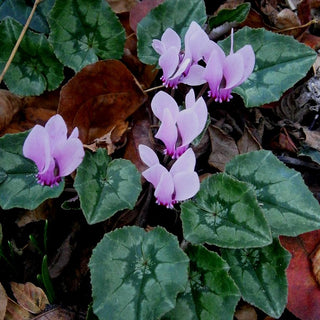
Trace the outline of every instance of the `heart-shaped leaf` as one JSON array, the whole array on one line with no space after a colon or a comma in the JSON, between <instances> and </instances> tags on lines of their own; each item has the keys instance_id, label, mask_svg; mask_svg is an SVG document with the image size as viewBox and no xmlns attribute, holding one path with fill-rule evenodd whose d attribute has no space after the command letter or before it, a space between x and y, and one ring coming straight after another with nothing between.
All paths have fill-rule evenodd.
<instances>
[{"instance_id":1,"label":"heart-shaped leaf","mask_svg":"<svg viewBox=\"0 0 320 320\"><path fill-rule=\"evenodd\" d=\"M111 9L105 0L78 0L72 1L56 0L55 4L50 13L49 22L51 31L49 40L52 45L57 56L63 64L77 71L81 70L86 65L97 62L99 57L103 59L117 59L122 57L123 53L125 38L125 32L115 13Z\"/></svg>"},{"instance_id":2,"label":"heart-shaped leaf","mask_svg":"<svg viewBox=\"0 0 320 320\"><path fill-rule=\"evenodd\" d=\"M170 27L183 39L184 36L188 28L192 21L196 21L199 25L203 25L207 18L206 14L204 1L200 0L168 0L166 1L150 11L138 24L137 30L138 46L138 56L141 61L147 64L157 64L159 56L154 50L151 45L153 39L160 39L165 30Z\"/></svg>"},{"instance_id":3,"label":"heart-shaped leaf","mask_svg":"<svg viewBox=\"0 0 320 320\"><path fill-rule=\"evenodd\" d=\"M78 193L81 206L88 223L92 224L103 221L109 218L118 211L128 208L132 210L141 191L140 173L130 161L122 159L115 159L112 162L105 149L98 149L96 153L91 153L87 152L82 163L78 168L74 186Z\"/></svg>"},{"instance_id":4,"label":"heart-shaped leaf","mask_svg":"<svg viewBox=\"0 0 320 320\"><path fill-rule=\"evenodd\" d=\"M5 177L0 184L0 206L4 209L8 209L18 207L32 210L39 206L45 199L58 197L62 192L64 188L64 181L61 181L59 185L54 187L42 186L38 183L36 177L38 170L35 164L30 160L25 158L22 153L23 144L28 132L24 132L19 134L8 134L0 139L0 172L5 173Z\"/></svg>"},{"instance_id":5,"label":"heart-shaped leaf","mask_svg":"<svg viewBox=\"0 0 320 320\"><path fill-rule=\"evenodd\" d=\"M234 51L236 51L245 45L250 44L255 52L256 60L254 71L246 81L241 86L232 90L242 96L247 107L253 107L279 100L282 94L299 80L304 77L316 59L316 55L315 51L291 37L274 33L263 29L253 29L245 27L234 34ZM228 55L230 51L230 37L218 43Z\"/></svg>"},{"instance_id":6,"label":"heart-shaped leaf","mask_svg":"<svg viewBox=\"0 0 320 320\"><path fill-rule=\"evenodd\" d=\"M93 312L101 319L134 320L142 319L155 320L165 313L174 308L177 294L185 289L187 283L188 267L188 258L180 248L176 237L161 228L156 228L149 232L137 227L126 227L106 234L102 240L93 251L89 265L91 273L91 279L93 295Z\"/></svg>"},{"instance_id":7,"label":"heart-shaped leaf","mask_svg":"<svg viewBox=\"0 0 320 320\"><path fill-rule=\"evenodd\" d=\"M282 248L278 240L276 238L271 245L262 248L252 249L242 249L236 250L226 249L222 249L222 256L228 263L230 267L230 274L240 290L243 299L264 311L272 317L279 318L283 312L287 302L287 293L288 289L286 275L285 271L290 261L290 255L286 250Z\"/></svg>"},{"instance_id":8,"label":"heart-shaped leaf","mask_svg":"<svg viewBox=\"0 0 320 320\"><path fill-rule=\"evenodd\" d=\"M287 167L274 156L271 151L261 150L237 156L226 165L226 172L241 181L247 182L252 185L262 209L265 213L265 217L270 225L272 232L276 235L280 235L295 236L305 232L315 230L320 228L320 207L317 201L304 183L300 173Z\"/></svg>"},{"instance_id":9,"label":"heart-shaped leaf","mask_svg":"<svg viewBox=\"0 0 320 320\"><path fill-rule=\"evenodd\" d=\"M201 246L189 246L186 251L190 259L189 278L189 285L186 291L178 296L176 308L169 312L163 319L178 320L182 319L199 320L213 319L218 320L222 320L233 319L235 308L240 298L240 293L234 282L228 273L229 267L221 257L214 252L210 252L205 248Z\"/></svg>"},{"instance_id":10,"label":"heart-shaped leaf","mask_svg":"<svg viewBox=\"0 0 320 320\"><path fill-rule=\"evenodd\" d=\"M54 54L52 49L48 41L44 35L35 33L28 30L25 35L13 60L7 72L4 77L4 80L11 92L21 95L39 95L46 90L53 90L57 88L64 78L63 71L63 67ZM0 51L0 68L2 71L15 45L22 30L23 26L11 18L6 18L1 22L0 27L1 50Z\"/></svg>"},{"instance_id":11,"label":"heart-shaped leaf","mask_svg":"<svg viewBox=\"0 0 320 320\"><path fill-rule=\"evenodd\" d=\"M234 248L240 248L264 246L270 244L272 240L269 227L267 223L253 191L247 184L239 181L225 174L216 174L205 179L201 184L200 190L194 199L183 203L180 208L182 212L181 216L185 238L193 244L208 243L223 247Z\"/></svg>"}]
</instances>

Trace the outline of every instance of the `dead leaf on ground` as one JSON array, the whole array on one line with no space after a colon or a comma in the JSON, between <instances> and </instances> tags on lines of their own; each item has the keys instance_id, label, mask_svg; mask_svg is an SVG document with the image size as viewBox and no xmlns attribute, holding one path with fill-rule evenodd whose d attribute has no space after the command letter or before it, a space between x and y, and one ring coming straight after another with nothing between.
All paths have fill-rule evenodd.
<instances>
[{"instance_id":1,"label":"dead leaf on ground","mask_svg":"<svg viewBox=\"0 0 320 320\"><path fill-rule=\"evenodd\" d=\"M238 307L240 308L236 310L235 315L234 315L237 320L257 320L257 314L253 306L250 305L246 303Z\"/></svg>"},{"instance_id":2,"label":"dead leaf on ground","mask_svg":"<svg viewBox=\"0 0 320 320\"><path fill-rule=\"evenodd\" d=\"M42 289L36 286L32 282L28 282L24 284L20 283L12 282L10 284L13 293L19 305L28 311L33 314L38 314L44 310L49 303L48 299L46 295Z\"/></svg>"},{"instance_id":3,"label":"dead leaf on ground","mask_svg":"<svg viewBox=\"0 0 320 320\"><path fill-rule=\"evenodd\" d=\"M308 146L319 151L320 151L320 132L318 131L312 131L307 128L308 127L303 127L303 131L306 137L305 142Z\"/></svg>"},{"instance_id":4,"label":"dead leaf on ground","mask_svg":"<svg viewBox=\"0 0 320 320\"><path fill-rule=\"evenodd\" d=\"M237 141L237 146L240 154L241 154L253 151L261 150L262 148L261 144L258 141L254 136L252 132L248 127L249 126L245 125L244 132L244 133L241 138Z\"/></svg>"},{"instance_id":5,"label":"dead leaf on ground","mask_svg":"<svg viewBox=\"0 0 320 320\"><path fill-rule=\"evenodd\" d=\"M320 248L319 245L314 253L311 258L312 262L312 269L315 277L319 285L320 283Z\"/></svg>"},{"instance_id":6,"label":"dead leaf on ground","mask_svg":"<svg viewBox=\"0 0 320 320\"><path fill-rule=\"evenodd\" d=\"M107 0L107 1L114 12L117 13L127 12L131 10L138 2L138 0Z\"/></svg>"},{"instance_id":7,"label":"dead leaf on ground","mask_svg":"<svg viewBox=\"0 0 320 320\"><path fill-rule=\"evenodd\" d=\"M1 131L7 127L12 120L13 116L23 107L23 102L22 98L6 90L4 90L0 89L0 131Z\"/></svg>"},{"instance_id":8,"label":"dead leaf on ground","mask_svg":"<svg viewBox=\"0 0 320 320\"><path fill-rule=\"evenodd\" d=\"M289 237L281 236L280 239L282 246L292 254L292 257L286 272L288 281L288 300L287 309L297 317L301 319L315 320L319 320L320 308L320 291L319 286L312 271L312 265L311 261L312 255L317 247L320 243L320 230L306 233L296 237Z\"/></svg>"},{"instance_id":9,"label":"dead leaf on ground","mask_svg":"<svg viewBox=\"0 0 320 320\"><path fill-rule=\"evenodd\" d=\"M78 73L62 88L59 103L58 112L65 120L68 126L70 133L73 127L78 127L79 131L79 135L82 142L88 144L107 133L113 128L123 125L127 118L141 106L145 100L146 96L133 75L121 61L117 60L104 60L87 66Z\"/></svg>"},{"instance_id":10,"label":"dead leaf on ground","mask_svg":"<svg viewBox=\"0 0 320 320\"><path fill-rule=\"evenodd\" d=\"M232 137L227 134L220 128L216 126L212 125L208 127L211 143L211 152L208 161L209 164L214 167L221 171L224 171L225 165L235 156L239 154L239 152L235 141Z\"/></svg>"},{"instance_id":11,"label":"dead leaf on ground","mask_svg":"<svg viewBox=\"0 0 320 320\"><path fill-rule=\"evenodd\" d=\"M1 283L0 284L0 319L3 320L5 316L8 300L8 298L6 292Z\"/></svg>"},{"instance_id":12,"label":"dead leaf on ground","mask_svg":"<svg viewBox=\"0 0 320 320\"><path fill-rule=\"evenodd\" d=\"M37 316L34 318L32 319L35 320L77 320L75 312L59 307L54 309L53 309Z\"/></svg>"},{"instance_id":13,"label":"dead leaf on ground","mask_svg":"<svg viewBox=\"0 0 320 320\"><path fill-rule=\"evenodd\" d=\"M5 316L4 320L25 320L34 319L34 316L30 313L24 308L12 300L13 299L8 298L8 302Z\"/></svg>"}]
</instances>

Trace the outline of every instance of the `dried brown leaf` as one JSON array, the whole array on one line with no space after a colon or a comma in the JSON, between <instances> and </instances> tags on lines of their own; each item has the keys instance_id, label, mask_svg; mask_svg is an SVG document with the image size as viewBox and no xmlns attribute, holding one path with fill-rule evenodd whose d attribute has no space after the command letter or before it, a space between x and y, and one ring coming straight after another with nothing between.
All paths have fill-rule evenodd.
<instances>
[{"instance_id":1,"label":"dried brown leaf","mask_svg":"<svg viewBox=\"0 0 320 320\"><path fill-rule=\"evenodd\" d=\"M320 247L318 247L311 258L312 264L312 270L316 280L318 283L319 285L320 283Z\"/></svg>"},{"instance_id":2,"label":"dried brown leaf","mask_svg":"<svg viewBox=\"0 0 320 320\"><path fill-rule=\"evenodd\" d=\"M15 95L10 92L9 91L0 89L0 131L1 131L7 127L12 120L13 116L23 107L23 101L19 96Z\"/></svg>"},{"instance_id":3,"label":"dried brown leaf","mask_svg":"<svg viewBox=\"0 0 320 320\"><path fill-rule=\"evenodd\" d=\"M139 1L137 0L107 0L107 1L114 12L117 13L127 12L131 10Z\"/></svg>"},{"instance_id":4,"label":"dried brown leaf","mask_svg":"<svg viewBox=\"0 0 320 320\"><path fill-rule=\"evenodd\" d=\"M209 132L211 143L211 153L208 160L209 164L214 167L221 171L224 171L225 165L235 156L239 154L238 148L234 139L217 126L211 125L209 128Z\"/></svg>"},{"instance_id":5,"label":"dried brown leaf","mask_svg":"<svg viewBox=\"0 0 320 320\"><path fill-rule=\"evenodd\" d=\"M6 312L4 319L5 320L27 320L32 319L35 317L24 308L12 300L13 299L8 298L8 302Z\"/></svg>"},{"instance_id":6,"label":"dried brown leaf","mask_svg":"<svg viewBox=\"0 0 320 320\"><path fill-rule=\"evenodd\" d=\"M75 312L64 309L60 307L53 309L37 316L33 319L36 320L77 320Z\"/></svg>"},{"instance_id":7,"label":"dried brown leaf","mask_svg":"<svg viewBox=\"0 0 320 320\"><path fill-rule=\"evenodd\" d=\"M319 151L320 151L320 132L318 131L312 131L307 128L308 127L303 127L303 130L306 137L305 143L309 146Z\"/></svg>"},{"instance_id":8,"label":"dried brown leaf","mask_svg":"<svg viewBox=\"0 0 320 320\"><path fill-rule=\"evenodd\" d=\"M242 305L235 313L235 315L234 315L237 320L257 320L257 314L254 308L250 305L246 303L247 304Z\"/></svg>"},{"instance_id":9,"label":"dried brown leaf","mask_svg":"<svg viewBox=\"0 0 320 320\"><path fill-rule=\"evenodd\" d=\"M36 286L30 282L24 284L20 283L12 282L10 284L13 293L19 305L28 311L33 314L38 314L45 309L46 305L49 304L48 298L42 289Z\"/></svg>"},{"instance_id":10,"label":"dried brown leaf","mask_svg":"<svg viewBox=\"0 0 320 320\"><path fill-rule=\"evenodd\" d=\"M121 61L117 60L105 60L87 66L78 73L62 88L59 103L58 111L65 120L68 126L70 133L73 127L78 127L80 139L87 144L92 143L95 139L100 137L107 133L113 128L121 127L129 116L138 109L145 100L146 96L133 75Z\"/></svg>"},{"instance_id":11,"label":"dried brown leaf","mask_svg":"<svg viewBox=\"0 0 320 320\"><path fill-rule=\"evenodd\" d=\"M8 298L6 292L1 283L0 284L0 320L3 320L5 316L8 300Z\"/></svg>"},{"instance_id":12,"label":"dried brown leaf","mask_svg":"<svg viewBox=\"0 0 320 320\"><path fill-rule=\"evenodd\" d=\"M241 138L237 141L237 146L240 154L258 150L262 149L262 146L254 136L250 129L245 125L244 132L244 133Z\"/></svg>"}]
</instances>

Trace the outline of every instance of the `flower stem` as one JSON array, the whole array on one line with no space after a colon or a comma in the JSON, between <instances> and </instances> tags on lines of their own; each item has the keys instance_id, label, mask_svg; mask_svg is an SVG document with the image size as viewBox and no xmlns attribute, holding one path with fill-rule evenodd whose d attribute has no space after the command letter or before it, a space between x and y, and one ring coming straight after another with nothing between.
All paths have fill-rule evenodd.
<instances>
[{"instance_id":1,"label":"flower stem","mask_svg":"<svg viewBox=\"0 0 320 320\"><path fill-rule=\"evenodd\" d=\"M144 90L145 93L150 92L155 90L160 89L164 87L164 85L160 85L158 86Z\"/></svg>"},{"instance_id":2,"label":"flower stem","mask_svg":"<svg viewBox=\"0 0 320 320\"><path fill-rule=\"evenodd\" d=\"M29 26L36 9L38 5L42 0L36 0L34 4L31 12L25 24L17 41L6 64L0 76L0 84L2 81L4 76L9 68L9 67L12 62L20 44Z\"/></svg>"}]
</instances>

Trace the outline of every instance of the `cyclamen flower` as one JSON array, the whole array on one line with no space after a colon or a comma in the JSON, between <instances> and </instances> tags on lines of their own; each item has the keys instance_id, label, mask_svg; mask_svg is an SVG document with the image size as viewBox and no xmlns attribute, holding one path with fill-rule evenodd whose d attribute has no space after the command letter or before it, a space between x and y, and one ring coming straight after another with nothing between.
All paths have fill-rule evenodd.
<instances>
[{"instance_id":1,"label":"cyclamen flower","mask_svg":"<svg viewBox=\"0 0 320 320\"><path fill-rule=\"evenodd\" d=\"M159 163L159 160L155 152L150 148L144 145L139 145L139 151L141 159L149 168L142 172L143 177L153 185L155 189L156 204L167 206L167 208L172 208L175 203L186 200L194 196L199 191L200 185L198 174L194 170L196 161L194 153L192 149L188 149L173 165L169 171Z\"/></svg>"},{"instance_id":2,"label":"cyclamen flower","mask_svg":"<svg viewBox=\"0 0 320 320\"><path fill-rule=\"evenodd\" d=\"M191 89L186 96L185 101L186 109L179 111L179 108L175 100L168 94L162 91L158 92L154 97L151 103L151 107L153 112L158 119L161 120L161 125L155 137L161 140L166 145L165 154L169 155L173 158L177 158L185 152L191 142L201 133L205 126L207 118L207 105L202 97L196 101L194 91Z\"/></svg>"},{"instance_id":3,"label":"cyclamen flower","mask_svg":"<svg viewBox=\"0 0 320 320\"><path fill-rule=\"evenodd\" d=\"M233 50L233 30L231 33L231 46L230 53L227 57L219 46L214 47L208 61L203 75L204 79L208 82L210 90L208 93L209 96L215 98L215 101L229 101L232 97L231 93L233 89L243 83L250 75L254 69L255 61L255 55L251 45L246 45L234 53Z\"/></svg>"},{"instance_id":4,"label":"cyclamen flower","mask_svg":"<svg viewBox=\"0 0 320 320\"><path fill-rule=\"evenodd\" d=\"M155 39L153 40L152 45L155 51L160 54L159 64L163 71L163 75L161 79L166 87L177 87L178 83L185 83L191 85L199 85L204 83L205 81L202 76L203 69L204 68L197 64L203 57L207 57L211 49L211 42L208 36L202 28L197 23L193 21L190 25L185 35L185 49L183 53L181 50L181 40L178 34L173 29L169 28L162 35L161 40Z\"/></svg>"},{"instance_id":5,"label":"cyclamen flower","mask_svg":"<svg viewBox=\"0 0 320 320\"><path fill-rule=\"evenodd\" d=\"M49 119L45 126L36 125L31 131L24 142L23 149L23 155L35 162L38 168L37 180L39 184L52 187L59 184L61 178L70 174L79 166L83 159L84 153L82 142L78 138L78 128L74 129L68 139L67 136L67 127L62 117L57 114Z\"/></svg>"}]
</instances>

